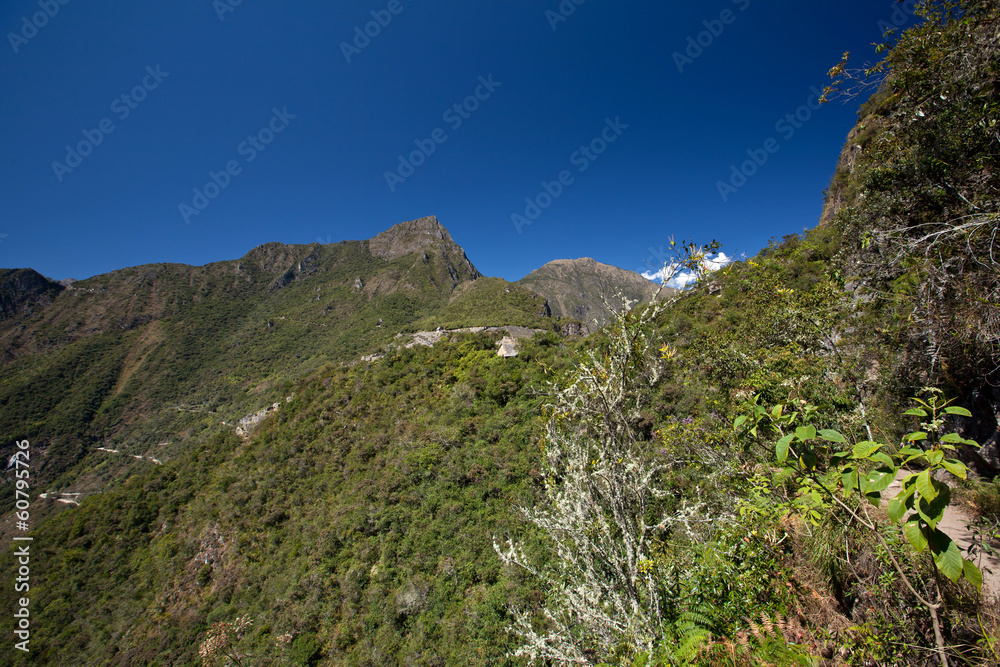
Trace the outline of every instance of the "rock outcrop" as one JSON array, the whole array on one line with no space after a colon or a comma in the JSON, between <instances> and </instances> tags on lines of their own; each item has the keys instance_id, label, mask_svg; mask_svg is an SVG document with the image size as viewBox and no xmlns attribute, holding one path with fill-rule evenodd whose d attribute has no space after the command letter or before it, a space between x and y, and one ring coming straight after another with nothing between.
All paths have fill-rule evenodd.
<instances>
[{"instance_id":1,"label":"rock outcrop","mask_svg":"<svg viewBox=\"0 0 1000 667\"><path fill-rule=\"evenodd\" d=\"M517 341L513 338L508 336L501 339L498 350L497 355L506 358L516 357L519 353L519 347Z\"/></svg>"},{"instance_id":2,"label":"rock outcrop","mask_svg":"<svg viewBox=\"0 0 1000 667\"><path fill-rule=\"evenodd\" d=\"M608 322L610 314L604 304L605 300L614 307L620 307L618 294L638 303L649 302L661 289L659 285L634 272L598 262L591 258L582 258L573 260L556 260L548 263L515 283L545 297L548 310L552 316L579 320L590 327L596 322L599 327ZM676 292L668 288L663 288L663 292Z\"/></svg>"},{"instance_id":3,"label":"rock outcrop","mask_svg":"<svg viewBox=\"0 0 1000 667\"><path fill-rule=\"evenodd\" d=\"M0 320L8 318L31 311L33 307L44 307L52 303L53 299L66 288L62 285L48 279L32 269L8 269L0 271Z\"/></svg>"},{"instance_id":4,"label":"rock outcrop","mask_svg":"<svg viewBox=\"0 0 1000 667\"><path fill-rule=\"evenodd\" d=\"M468 258L465 252L453 239L445 227L433 215L398 224L368 240L370 254L384 260L390 261L412 253L423 252L423 261L429 261L430 257L427 251L436 251L452 262L454 270L458 269L468 273L468 278L475 279L481 275ZM460 276L457 271L452 277L459 283L464 276Z\"/></svg>"}]
</instances>

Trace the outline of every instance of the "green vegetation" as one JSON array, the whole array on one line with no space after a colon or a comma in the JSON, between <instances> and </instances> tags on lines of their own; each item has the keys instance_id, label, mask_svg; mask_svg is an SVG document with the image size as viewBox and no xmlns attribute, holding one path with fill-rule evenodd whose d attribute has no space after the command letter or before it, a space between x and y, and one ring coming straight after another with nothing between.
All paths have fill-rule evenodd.
<instances>
[{"instance_id":1,"label":"green vegetation","mask_svg":"<svg viewBox=\"0 0 1000 667\"><path fill-rule=\"evenodd\" d=\"M476 279L438 247L380 260L364 241L325 246L261 246L240 260L199 267L144 266L82 281L1 334L16 354L0 371L0 435L32 441L33 490L83 490L79 506L32 498L31 654L12 654L12 664L151 665L523 665L529 662L624 665L995 665L1000 657L1000 614L980 590L982 572L940 525L951 495L978 507L983 550L1000 525L1000 492L986 447L1000 413L996 250L997 84L996 7L973 1L920 3L927 22L899 36L871 75L880 77L832 181L822 226L775 242L753 259L726 268L670 301L619 313L611 325L584 340L562 337L535 295L498 279ZM406 329L516 324L547 330L523 341L518 358L497 357L495 334L452 334L433 347L395 350L375 362L356 361ZM280 406L245 438L235 435L234 421L277 400ZM9 472L0 494L5 510L15 501ZM898 474L902 488L882 506L882 494ZM0 607L14 608L16 592L0 588ZM0 554L0 571L17 566L10 549ZM833 71L852 92L847 64ZM0 632L10 637L14 619L5 613Z\"/></svg>"},{"instance_id":2,"label":"green vegetation","mask_svg":"<svg viewBox=\"0 0 1000 667\"><path fill-rule=\"evenodd\" d=\"M423 330L432 330L440 326L446 330L473 326L489 326L512 325L552 330L554 321L545 314L546 306L544 298L521 287L499 278L481 278L459 288L448 304L438 312L418 322L417 327Z\"/></svg>"},{"instance_id":3,"label":"green vegetation","mask_svg":"<svg viewBox=\"0 0 1000 667\"><path fill-rule=\"evenodd\" d=\"M77 508L59 513L42 529L52 557L40 559L32 576L43 583L33 598L37 616L37 659L52 659L70 648L82 664L194 663L201 635L214 623L248 615L255 621L239 648L263 661L298 650L311 641L349 664L362 664L375 650L391 665L422 655L433 664L496 664L510 648L502 627L507 601L528 599L534 592L525 580L503 578L489 543L492 534L514 528L508 505L528 501L538 480L534 434L547 367L555 372L567 363L558 336L549 334L524 343L519 358L497 358L492 337L465 335L432 348L404 350L371 365L325 369L295 388L296 396L247 443L221 432L205 438L190 456L158 467L135 467L130 478L115 491L89 497ZM286 632L295 637L290 648L277 642Z\"/></svg>"}]
</instances>

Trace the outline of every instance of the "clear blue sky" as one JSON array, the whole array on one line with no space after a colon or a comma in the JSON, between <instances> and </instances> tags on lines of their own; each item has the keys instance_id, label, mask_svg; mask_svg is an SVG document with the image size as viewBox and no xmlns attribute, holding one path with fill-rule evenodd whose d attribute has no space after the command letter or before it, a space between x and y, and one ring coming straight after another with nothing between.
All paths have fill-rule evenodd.
<instances>
[{"instance_id":1,"label":"clear blue sky","mask_svg":"<svg viewBox=\"0 0 1000 667\"><path fill-rule=\"evenodd\" d=\"M53 279L82 278L123 267L155 262L203 263L239 257L263 242L308 243L368 238L398 222L436 214L483 273L515 280L552 259L586 256L637 271L671 238L718 239L729 254L754 253L770 239L814 226L841 146L856 117L856 105L833 104L800 113L806 122L778 124L827 83L826 73L848 49L862 62L873 58L881 21L892 21L894 4L888 0L847 0L813 3L785 0L713 0L694 2L582 0L342 0L332 1L222 0L4 0L0 5L0 235L0 267L32 267ZM717 184L748 158L748 149L768 160L724 201ZM545 210L519 233L511 218L541 193ZM398 159L419 150L430 153L412 173ZM226 187L208 187L211 200L195 197L212 178ZM694 57L678 66L676 51ZM558 196L549 202L542 181Z\"/></svg>"}]
</instances>

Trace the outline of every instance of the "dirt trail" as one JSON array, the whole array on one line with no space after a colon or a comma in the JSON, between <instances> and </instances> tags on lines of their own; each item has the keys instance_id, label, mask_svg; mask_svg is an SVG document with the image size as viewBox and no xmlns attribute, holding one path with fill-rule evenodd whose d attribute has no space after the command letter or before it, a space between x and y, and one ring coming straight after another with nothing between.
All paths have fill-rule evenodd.
<instances>
[{"instance_id":1,"label":"dirt trail","mask_svg":"<svg viewBox=\"0 0 1000 667\"><path fill-rule=\"evenodd\" d=\"M973 543L974 537L969 525L972 521L972 515L966 511L959 505L953 503L945 510L943 519L938 525L941 531L948 535L959 544L963 556L968 557L968 549ZM978 552L974 561L983 573L983 596L988 597L1000 595L1000 558ZM887 499L897 494L902 488L902 479L914 471L900 469L895 479L883 493L883 497ZM994 543L993 547L1000 546Z\"/></svg>"}]
</instances>

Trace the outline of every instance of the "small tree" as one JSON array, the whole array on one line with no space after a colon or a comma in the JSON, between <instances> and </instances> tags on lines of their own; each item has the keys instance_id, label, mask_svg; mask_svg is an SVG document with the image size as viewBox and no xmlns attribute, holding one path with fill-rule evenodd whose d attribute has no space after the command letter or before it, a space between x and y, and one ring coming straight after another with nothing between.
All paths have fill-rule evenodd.
<instances>
[{"instance_id":1,"label":"small tree","mask_svg":"<svg viewBox=\"0 0 1000 667\"><path fill-rule=\"evenodd\" d=\"M518 507L522 516L544 532L551 544L553 557L547 566L536 566L516 540L508 537L503 545L494 537L494 547L504 564L522 567L543 583L548 596L542 612L545 626L537 630L530 611L513 609L514 631L524 642L514 655L566 664L591 664L596 657L643 651L649 654L663 633L662 582L654 570L652 548L656 536L673 520L657 503L667 494L655 484L664 466L655 460L639 422L665 367L651 338L651 324L667 305L662 300L632 312L627 300L624 311L614 313L605 351L590 351L562 386L555 386L544 435L544 496L534 508ZM679 270L704 271L706 249L683 243L680 259L664 268L664 284Z\"/></svg>"},{"instance_id":2,"label":"small tree","mask_svg":"<svg viewBox=\"0 0 1000 667\"><path fill-rule=\"evenodd\" d=\"M926 399L914 398L916 405L903 414L924 419L919 429L905 435L900 449L894 453L883 443L864 441L848 448L846 437L833 429L818 429L811 423L818 409L806 403L786 410L786 406L778 405L769 410L755 402L747 414L737 417L733 428L759 443L764 443L765 431L772 430L780 437L773 445L778 463L792 470L798 478L801 487L794 504L807 520L817 524L837 506L882 544L900 580L927 611L932 621L938 655L942 667L949 667L939 613L944 604L939 578L941 574L954 582L964 578L978 590L982 589L982 575L976 564L962 556L958 544L938 527L951 500L951 490L947 483L936 478L935 473L946 472L965 480L968 468L959 459L951 458L960 446L979 447L977 443L945 429L947 417L972 415L966 410L939 399L940 389L926 388ZM906 466L924 467L918 472L907 471L902 480L902 489L888 501L887 513L917 554L926 554L934 575L932 600L921 593L919 582L915 582L898 561L875 516L866 507L880 505L883 493Z\"/></svg>"}]
</instances>

